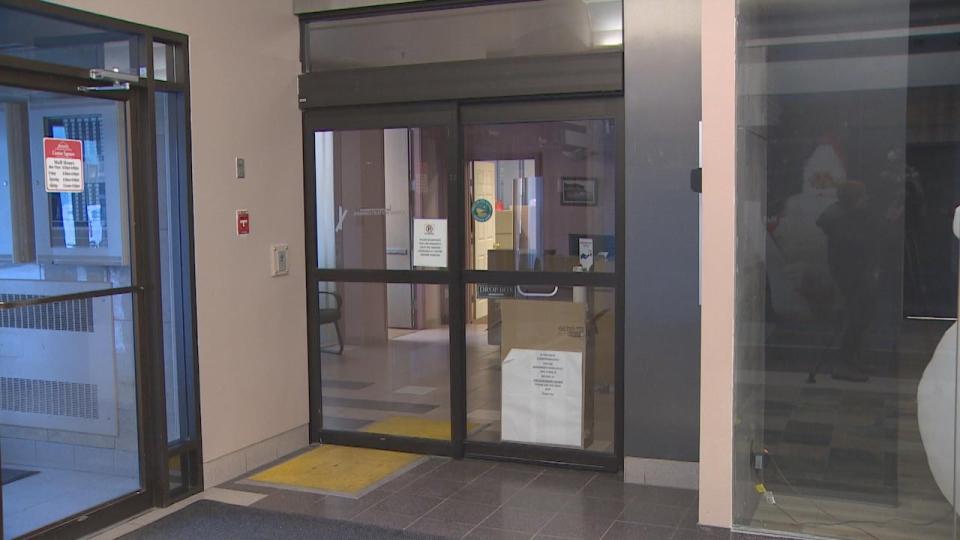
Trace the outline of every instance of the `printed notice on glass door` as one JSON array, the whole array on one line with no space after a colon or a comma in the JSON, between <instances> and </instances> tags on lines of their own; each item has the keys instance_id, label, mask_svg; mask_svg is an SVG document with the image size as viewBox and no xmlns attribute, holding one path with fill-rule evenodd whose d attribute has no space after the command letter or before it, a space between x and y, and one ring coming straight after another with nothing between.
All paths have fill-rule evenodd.
<instances>
[{"instance_id":1,"label":"printed notice on glass door","mask_svg":"<svg viewBox=\"0 0 960 540\"><path fill-rule=\"evenodd\" d=\"M447 268L447 223L445 219L414 219L414 240L413 265L417 267L426 267Z\"/></svg>"},{"instance_id":2,"label":"printed notice on glass door","mask_svg":"<svg viewBox=\"0 0 960 540\"><path fill-rule=\"evenodd\" d=\"M44 158L44 172L46 192L54 193L67 192L84 192L83 143L79 140L51 138L43 138Z\"/></svg>"},{"instance_id":3,"label":"printed notice on glass door","mask_svg":"<svg viewBox=\"0 0 960 540\"><path fill-rule=\"evenodd\" d=\"M508 353L502 365L501 437L503 441L583 447L583 354L579 352L522 349L514 348Z\"/></svg>"}]
</instances>

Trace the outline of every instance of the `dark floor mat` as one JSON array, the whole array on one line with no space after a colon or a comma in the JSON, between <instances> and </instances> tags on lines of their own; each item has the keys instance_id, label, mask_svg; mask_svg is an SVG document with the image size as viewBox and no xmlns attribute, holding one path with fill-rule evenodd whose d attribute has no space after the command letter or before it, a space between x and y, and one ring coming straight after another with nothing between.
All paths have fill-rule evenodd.
<instances>
[{"instance_id":1,"label":"dark floor mat","mask_svg":"<svg viewBox=\"0 0 960 540\"><path fill-rule=\"evenodd\" d=\"M155 522L121 537L125 539L184 539L202 538L206 540L258 539L323 539L346 540L393 539L436 540L439 537L382 528L372 525L256 509L206 500L200 500Z\"/></svg>"},{"instance_id":2,"label":"dark floor mat","mask_svg":"<svg viewBox=\"0 0 960 540\"><path fill-rule=\"evenodd\" d=\"M36 471L8 468L0 468L0 479L2 479L1 485L6 485L39 473Z\"/></svg>"}]
</instances>

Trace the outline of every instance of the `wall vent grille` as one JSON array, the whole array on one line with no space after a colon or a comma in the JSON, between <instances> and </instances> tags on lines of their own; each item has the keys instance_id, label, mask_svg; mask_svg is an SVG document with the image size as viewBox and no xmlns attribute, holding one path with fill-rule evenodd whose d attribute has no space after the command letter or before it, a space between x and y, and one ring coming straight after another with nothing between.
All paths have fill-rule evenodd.
<instances>
[{"instance_id":1,"label":"wall vent grille","mask_svg":"<svg viewBox=\"0 0 960 540\"><path fill-rule=\"evenodd\" d=\"M4 310L0 310L0 328L7 328L80 332L94 333L93 310L93 299L87 298L24 307ZM0 293L0 301L9 302L36 299L42 296L32 295Z\"/></svg>"},{"instance_id":2,"label":"wall vent grille","mask_svg":"<svg viewBox=\"0 0 960 540\"><path fill-rule=\"evenodd\" d=\"M0 377L0 410L24 413L29 413L71 417L85 419L99 419L98 400L98 387L94 384L32 379Z\"/></svg>"}]
</instances>

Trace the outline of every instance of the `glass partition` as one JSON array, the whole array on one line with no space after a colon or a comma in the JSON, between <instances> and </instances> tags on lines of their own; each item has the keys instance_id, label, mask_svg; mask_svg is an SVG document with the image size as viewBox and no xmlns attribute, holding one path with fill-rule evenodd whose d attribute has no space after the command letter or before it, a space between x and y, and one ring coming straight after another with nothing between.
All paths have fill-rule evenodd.
<instances>
[{"instance_id":1,"label":"glass partition","mask_svg":"<svg viewBox=\"0 0 960 540\"><path fill-rule=\"evenodd\" d=\"M827 3L739 0L738 43L737 307L734 478L734 518L735 526L830 538L954 538L956 440L958 208L960 195L960 20L953 3L907 1Z\"/></svg>"},{"instance_id":2,"label":"glass partition","mask_svg":"<svg viewBox=\"0 0 960 540\"><path fill-rule=\"evenodd\" d=\"M622 49L623 37L622 0L543 0L527 2L499 3L495 5L413 12L362 18L312 21L306 25L308 59L305 69L313 71L378 67L470 60L584 53Z\"/></svg>"}]
</instances>

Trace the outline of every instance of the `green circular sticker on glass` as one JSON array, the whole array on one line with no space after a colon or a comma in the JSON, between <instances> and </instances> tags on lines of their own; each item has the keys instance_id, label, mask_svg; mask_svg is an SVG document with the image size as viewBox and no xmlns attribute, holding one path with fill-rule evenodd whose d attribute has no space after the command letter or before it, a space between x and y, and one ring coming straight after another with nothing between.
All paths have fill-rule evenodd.
<instances>
[{"instance_id":1,"label":"green circular sticker on glass","mask_svg":"<svg viewBox=\"0 0 960 540\"><path fill-rule=\"evenodd\" d=\"M479 222L485 222L489 220L493 217L494 210L491 202L485 199L476 200L472 206L471 212L474 219Z\"/></svg>"}]
</instances>

